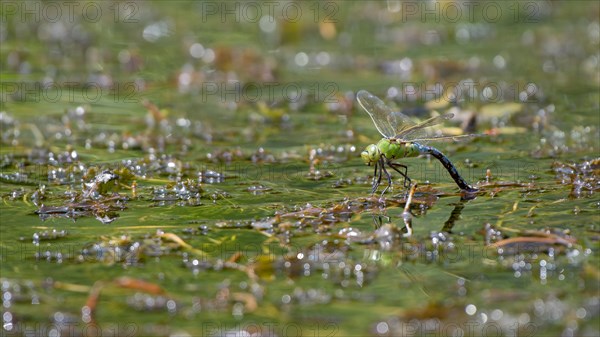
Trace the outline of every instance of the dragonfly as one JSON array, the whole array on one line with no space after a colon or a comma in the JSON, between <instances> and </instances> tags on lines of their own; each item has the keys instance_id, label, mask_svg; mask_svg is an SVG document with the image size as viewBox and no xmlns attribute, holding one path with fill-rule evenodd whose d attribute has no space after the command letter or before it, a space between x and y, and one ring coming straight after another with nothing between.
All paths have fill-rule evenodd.
<instances>
[{"instance_id":1,"label":"dragonfly","mask_svg":"<svg viewBox=\"0 0 600 337\"><path fill-rule=\"evenodd\" d=\"M372 195L377 191L385 174L388 184L381 194L383 196L392 185L392 179L390 173L386 170L386 165L401 175L404 179L404 187L408 188L411 184L411 180L408 176L408 166L397 163L393 160L428 154L439 160L462 191L471 192L479 191L462 178L453 164L443 153L433 147L425 145L425 142L443 140L458 140L462 138L471 138L478 135L442 136L428 136L426 129L450 119L454 116L451 112L433 117L419 123L413 122L408 116L393 110L377 97L366 91L362 90L357 93L357 100L361 107L368 113L380 134L384 137L376 144L368 145L365 150L361 152L361 157L365 164L374 166L374 173L372 187Z\"/></svg>"}]
</instances>

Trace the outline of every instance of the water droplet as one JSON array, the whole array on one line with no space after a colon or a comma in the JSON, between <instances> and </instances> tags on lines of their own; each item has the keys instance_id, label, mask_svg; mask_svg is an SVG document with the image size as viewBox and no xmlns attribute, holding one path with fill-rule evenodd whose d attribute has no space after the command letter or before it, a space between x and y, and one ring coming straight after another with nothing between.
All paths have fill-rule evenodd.
<instances>
[{"instance_id":1,"label":"water droplet","mask_svg":"<svg viewBox=\"0 0 600 337\"><path fill-rule=\"evenodd\" d=\"M298 66L303 67L307 65L309 60L309 58L307 54L303 52L298 52L300 53L297 53L294 59L295 62Z\"/></svg>"},{"instance_id":2,"label":"water droplet","mask_svg":"<svg viewBox=\"0 0 600 337\"><path fill-rule=\"evenodd\" d=\"M501 69L505 68L506 64L506 60L500 55L498 55L494 57L493 62L495 66L499 69Z\"/></svg>"},{"instance_id":3,"label":"water droplet","mask_svg":"<svg viewBox=\"0 0 600 337\"><path fill-rule=\"evenodd\" d=\"M266 33L271 33L275 31L277 25L275 20L272 16L268 15L263 15L259 21L259 26L261 30L262 31Z\"/></svg>"},{"instance_id":4,"label":"water droplet","mask_svg":"<svg viewBox=\"0 0 600 337\"><path fill-rule=\"evenodd\" d=\"M389 327L387 323L385 322L379 322L376 327L376 330L378 334L387 334L389 331Z\"/></svg>"},{"instance_id":5,"label":"water droplet","mask_svg":"<svg viewBox=\"0 0 600 337\"><path fill-rule=\"evenodd\" d=\"M191 45L189 49L189 52L191 56L197 59L199 59L203 57L205 53L205 49L203 45L199 43L195 43Z\"/></svg>"},{"instance_id":6,"label":"water droplet","mask_svg":"<svg viewBox=\"0 0 600 337\"><path fill-rule=\"evenodd\" d=\"M470 304L465 307L465 311L468 315L472 315L471 316L475 314L477 310L476 306L472 304Z\"/></svg>"},{"instance_id":7,"label":"water droplet","mask_svg":"<svg viewBox=\"0 0 600 337\"><path fill-rule=\"evenodd\" d=\"M494 309L491 314L491 318L494 320L500 320L503 316L503 314L502 310L498 309Z\"/></svg>"}]
</instances>

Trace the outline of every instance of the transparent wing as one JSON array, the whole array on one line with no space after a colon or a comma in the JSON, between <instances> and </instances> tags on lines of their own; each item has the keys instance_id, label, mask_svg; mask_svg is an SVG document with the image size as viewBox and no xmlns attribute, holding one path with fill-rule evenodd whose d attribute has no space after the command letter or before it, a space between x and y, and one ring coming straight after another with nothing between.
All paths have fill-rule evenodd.
<instances>
[{"instance_id":1,"label":"transparent wing","mask_svg":"<svg viewBox=\"0 0 600 337\"><path fill-rule=\"evenodd\" d=\"M415 123L407 116L399 112L394 111L379 98L364 90L357 92L357 99L362 108L367 112L372 119L378 131L386 138L396 138L406 142L415 141L424 143L430 141L452 140L457 141L473 138L480 135L475 134L454 136L439 135L441 136L430 136L426 129L439 124L454 117L454 113L447 113L433 117L419 123Z\"/></svg>"},{"instance_id":2,"label":"transparent wing","mask_svg":"<svg viewBox=\"0 0 600 337\"><path fill-rule=\"evenodd\" d=\"M441 115L430 118L424 121L404 129L398 134L397 133L396 138L408 141L419 139L428 138L426 128L439 124L443 122L452 118L455 115L451 113L447 113L442 115Z\"/></svg>"},{"instance_id":3,"label":"transparent wing","mask_svg":"<svg viewBox=\"0 0 600 337\"><path fill-rule=\"evenodd\" d=\"M415 138L410 141L424 143L431 141L442 141L446 140L461 141L471 139L482 136L484 136L485 135L477 134L469 134L465 135L449 136L447 135L433 136L421 138Z\"/></svg>"},{"instance_id":4,"label":"transparent wing","mask_svg":"<svg viewBox=\"0 0 600 337\"><path fill-rule=\"evenodd\" d=\"M357 99L360 105L369 115L373 121L378 131L386 138L393 138L400 134L405 130L413 128L416 124L405 115L399 112L395 112L382 101L379 98L364 90L362 90L357 93Z\"/></svg>"}]
</instances>

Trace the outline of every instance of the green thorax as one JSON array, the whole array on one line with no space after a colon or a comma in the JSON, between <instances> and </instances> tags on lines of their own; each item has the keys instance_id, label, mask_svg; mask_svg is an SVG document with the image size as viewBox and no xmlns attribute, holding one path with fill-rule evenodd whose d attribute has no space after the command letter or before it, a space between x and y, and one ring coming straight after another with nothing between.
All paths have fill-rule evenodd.
<instances>
[{"instance_id":1,"label":"green thorax","mask_svg":"<svg viewBox=\"0 0 600 337\"><path fill-rule=\"evenodd\" d=\"M414 157L419 156L420 152L419 148L420 144L408 142L402 142L396 139L392 138L383 138L376 145L384 156L389 159L396 159L408 157Z\"/></svg>"}]
</instances>

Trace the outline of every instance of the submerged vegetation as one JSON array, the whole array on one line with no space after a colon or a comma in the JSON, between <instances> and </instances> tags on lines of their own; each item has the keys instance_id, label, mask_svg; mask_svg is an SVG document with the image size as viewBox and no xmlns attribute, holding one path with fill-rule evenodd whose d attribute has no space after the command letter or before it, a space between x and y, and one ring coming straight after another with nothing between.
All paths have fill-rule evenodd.
<instances>
[{"instance_id":1,"label":"submerged vegetation","mask_svg":"<svg viewBox=\"0 0 600 337\"><path fill-rule=\"evenodd\" d=\"M431 1L437 20L425 15L421 2L286 2L268 12L268 2L91 2L74 8L73 17L62 3L3 2L0 26L1 57L0 246L3 335L241 335L274 336L422 335L591 336L600 334L599 192L600 6L594 2L476 2L473 7L450 1ZM461 142L436 143L478 193L461 192L446 169L431 154L423 153L417 158L398 158L413 185L405 189L403 177L392 171L393 185L384 195L372 195L374 171L361 160L361 150L380 139L368 115L361 111L355 95L364 88L417 123L439 115L452 116L432 136L481 134ZM489 18L490 6L499 14ZM57 7L62 15L50 16Z\"/></svg>"}]
</instances>

